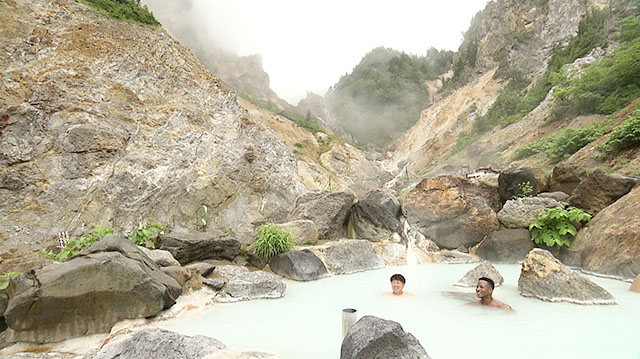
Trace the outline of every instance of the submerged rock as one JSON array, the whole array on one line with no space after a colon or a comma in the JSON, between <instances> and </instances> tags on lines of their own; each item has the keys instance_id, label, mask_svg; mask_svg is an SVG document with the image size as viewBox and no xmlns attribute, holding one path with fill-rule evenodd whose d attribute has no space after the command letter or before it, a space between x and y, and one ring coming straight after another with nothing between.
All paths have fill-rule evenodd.
<instances>
[{"instance_id":1,"label":"submerged rock","mask_svg":"<svg viewBox=\"0 0 640 359\"><path fill-rule=\"evenodd\" d=\"M384 267L384 261L376 255L371 242L364 240L346 239L341 240L318 248L323 257L328 270L334 274L347 274L380 268Z\"/></svg>"},{"instance_id":2,"label":"submerged rock","mask_svg":"<svg viewBox=\"0 0 640 359\"><path fill-rule=\"evenodd\" d=\"M536 248L531 251L524 260L518 283L518 289L521 296L532 297L551 302L567 302L579 304L616 304L615 298L607 291L584 276L573 271L558 260L548 251Z\"/></svg>"},{"instance_id":3,"label":"submerged rock","mask_svg":"<svg viewBox=\"0 0 640 359\"><path fill-rule=\"evenodd\" d=\"M483 277L487 277L493 280L496 287L502 285L504 281L504 279L497 269L488 261L486 261L467 272L458 282L454 283L455 286L468 287L475 287L477 284L479 278Z\"/></svg>"},{"instance_id":4,"label":"submerged rock","mask_svg":"<svg viewBox=\"0 0 640 359\"><path fill-rule=\"evenodd\" d=\"M290 251L276 255L270 262L270 267L273 272L298 281L304 281L315 280L329 275L323 262L314 254L309 250L298 250Z\"/></svg>"},{"instance_id":5,"label":"submerged rock","mask_svg":"<svg viewBox=\"0 0 640 359\"><path fill-rule=\"evenodd\" d=\"M246 300L279 298L283 296L286 288L285 283L277 278L274 274L259 270L251 272L245 267L227 265L215 268L215 272L228 280L226 287L226 295L221 297L217 297L215 301L224 302L232 302Z\"/></svg>"},{"instance_id":6,"label":"submerged rock","mask_svg":"<svg viewBox=\"0 0 640 359\"><path fill-rule=\"evenodd\" d=\"M430 358L425 350L417 339L412 334L405 332L400 324L396 322L379 318L374 316L364 316L355 323L348 332L342 342L340 359L368 359L389 358L426 359Z\"/></svg>"},{"instance_id":7,"label":"submerged rock","mask_svg":"<svg viewBox=\"0 0 640 359\"><path fill-rule=\"evenodd\" d=\"M167 275L135 245L122 235L110 235L73 258L58 264L53 264L12 277L9 289L9 301L5 316L9 329L8 341L13 342L19 341L45 343L58 341L91 334L108 332L115 323L124 319L149 317L174 304L176 299L181 293L181 287L175 280Z\"/></svg>"}]
</instances>

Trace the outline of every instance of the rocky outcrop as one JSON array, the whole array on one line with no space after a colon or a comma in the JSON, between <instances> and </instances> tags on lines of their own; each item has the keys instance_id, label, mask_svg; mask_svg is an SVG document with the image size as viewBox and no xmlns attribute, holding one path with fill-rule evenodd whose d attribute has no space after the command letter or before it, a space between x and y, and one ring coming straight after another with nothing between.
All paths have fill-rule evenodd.
<instances>
[{"instance_id":1,"label":"rocky outcrop","mask_svg":"<svg viewBox=\"0 0 640 359\"><path fill-rule=\"evenodd\" d=\"M505 203L503 207L498 213L498 219L506 228L528 228L531 222L537 219L539 213L543 212L549 209L561 206L561 204L555 200L550 198L532 197L525 197L509 200Z\"/></svg>"},{"instance_id":2,"label":"rocky outcrop","mask_svg":"<svg viewBox=\"0 0 640 359\"><path fill-rule=\"evenodd\" d=\"M574 163L565 160L554 166L550 183L550 191L560 191L565 193L571 195L573 191L586 176L587 170Z\"/></svg>"},{"instance_id":3,"label":"rocky outcrop","mask_svg":"<svg viewBox=\"0 0 640 359\"><path fill-rule=\"evenodd\" d=\"M160 267L173 266L180 266L180 264L172 255L169 251L157 249L151 250L143 247L139 247L143 252Z\"/></svg>"},{"instance_id":4,"label":"rocky outcrop","mask_svg":"<svg viewBox=\"0 0 640 359\"><path fill-rule=\"evenodd\" d=\"M504 279L497 269L489 261L485 261L479 265L469 271L459 280L454 284L455 286L468 287L474 287L477 285L478 279L482 277L486 277L492 279L496 287L501 285L504 283Z\"/></svg>"},{"instance_id":5,"label":"rocky outcrop","mask_svg":"<svg viewBox=\"0 0 640 359\"><path fill-rule=\"evenodd\" d=\"M193 262L208 259L216 259L233 260L236 256L240 254L240 242L230 237L220 233L215 232L209 233L189 233L173 232L173 233L161 235L158 240L158 245L160 249L165 250L171 253L175 259L183 265Z\"/></svg>"},{"instance_id":6,"label":"rocky outcrop","mask_svg":"<svg viewBox=\"0 0 640 359\"><path fill-rule=\"evenodd\" d=\"M202 277L200 272L197 268L191 267L191 268L179 266L166 266L161 268L162 271L174 279L179 283L182 288L184 292L189 292L200 289L202 287L204 278Z\"/></svg>"},{"instance_id":7,"label":"rocky outcrop","mask_svg":"<svg viewBox=\"0 0 640 359\"><path fill-rule=\"evenodd\" d=\"M119 335L110 340L93 355L89 355L86 359L130 359L145 358L168 359L187 359L198 358L203 359L209 355L221 351L227 347L218 340L200 335L192 337L161 329L155 328L146 328Z\"/></svg>"},{"instance_id":8,"label":"rocky outcrop","mask_svg":"<svg viewBox=\"0 0 640 359\"><path fill-rule=\"evenodd\" d=\"M290 251L276 255L270 262L270 268L274 273L285 276L294 280L303 281L315 280L329 275L325 266L319 258L309 250L300 250Z\"/></svg>"},{"instance_id":9,"label":"rocky outcrop","mask_svg":"<svg viewBox=\"0 0 640 359\"><path fill-rule=\"evenodd\" d=\"M288 231L292 234L293 240L296 245L305 245L314 244L318 239L318 232L315 225L313 221L309 220L295 220L297 221L285 222L287 223L275 224L278 228L284 231Z\"/></svg>"},{"instance_id":10,"label":"rocky outcrop","mask_svg":"<svg viewBox=\"0 0 640 359\"><path fill-rule=\"evenodd\" d=\"M384 261L376 255L371 242L364 240L345 239L322 246L315 249L319 254L319 257L322 258L328 270L333 274L347 274L369 270L378 269L384 267Z\"/></svg>"},{"instance_id":11,"label":"rocky outcrop","mask_svg":"<svg viewBox=\"0 0 640 359\"><path fill-rule=\"evenodd\" d=\"M354 197L352 194L344 192L333 192L329 193L323 192L307 192L296 200L295 207L290 216L291 220L310 220L314 222L320 236L325 239L333 239L344 238L346 234L345 226L349 211L353 203Z\"/></svg>"},{"instance_id":12,"label":"rocky outcrop","mask_svg":"<svg viewBox=\"0 0 640 359\"><path fill-rule=\"evenodd\" d=\"M0 208L0 232L5 240L0 272L25 270L37 260L36 254L57 232L66 231L75 236L82 235L82 223L110 226L121 232L133 231L143 218L190 231L221 229L225 232L240 225L270 219L277 221L284 219L295 200L305 189L297 174L295 157L266 124L251 117L236 103L236 94L222 88L216 79L202 67L190 51L183 47L163 30L115 20L89 10L86 5L72 1L45 1L37 3L19 0L3 6L3 18L12 19L11 32L0 32L0 46L7 55L0 60L3 81L0 87L0 116L3 130L0 136L0 187L3 192ZM251 151L255 157L244 156Z\"/></svg>"},{"instance_id":13,"label":"rocky outcrop","mask_svg":"<svg viewBox=\"0 0 640 359\"><path fill-rule=\"evenodd\" d=\"M452 249L461 246L469 247L478 243L486 234L499 228L496 212L495 194L486 191L481 187L472 184L465 178L453 176L442 176L431 179L424 179L410 191L404 199L402 205L403 212L411 226L419 231L426 237L432 240L441 247Z\"/></svg>"},{"instance_id":14,"label":"rocky outcrop","mask_svg":"<svg viewBox=\"0 0 640 359\"><path fill-rule=\"evenodd\" d=\"M616 304L614 297L607 291L590 280L585 276L574 272L558 260L548 251L536 248L531 251L524 260L518 283L518 289L521 296L532 297L546 301L555 302L566 302L580 304Z\"/></svg>"},{"instance_id":15,"label":"rocky outcrop","mask_svg":"<svg viewBox=\"0 0 640 359\"><path fill-rule=\"evenodd\" d=\"M503 203L514 198L515 197L523 195L530 195L535 196L538 192L538 182L533 170L529 168L519 168L515 169L509 169L504 171L499 175L498 182L498 192ZM528 193L523 193L522 188L528 184L532 192Z\"/></svg>"},{"instance_id":16,"label":"rocky outcrop","mask_svg":"<svg viewBox=\"0 0 640 359\"><path fill-rule=\"evenodd\" d=\"M486 260L499 263L517 263L523 260L530 251L534 248L534 244L532 240L530 231L526 229L505 229L490 233L480 244L477 249L476 254L480 257Z\"/></svg>"},{"instance_id":17,"label":"rocky outcrop","mask_svg":"<svg viewBox=\"0 0 640 359\"><path fill-rule=\"evenodd\" d=\"M384 261L386 265L396 266L403 265L407 264L407 247L401 244L397 243L387 243L378 251L379 255Z\"/></svg>"},{"instance_id":18,"label":"rocky outcrop","mask_svg":"<svg viewBox=\"0 0 640 359\"><path fill-rule=\"evenodd\" d=\"M279 298L283 296L287 286L273 274L263 271L257 271L251 272L245 267L227 265L218 267L214 271L219 275L227 279L226 288L226 295L215 298L217 302L233 302L245 300Z\"/></svg>"},{"instance_id":19,"label":"rocky outcrop","mask_svg":"<svg viewBox=\"0 0 640 359\"><path fill-rule=\"evenodd\" d=\"M115 323L123 319L149 317L174 304L182 289L175 280L168 276L136 246L122 235L110 235L70 260L57 264L53 264L12 277L9 289L9 301L5 316L9 329L9 341L46 342L54 342L85 335L108 332Z\"/></svg>"},{"instance_id":20,"label":"rocky outcrop","mask_svg":"<svg viewBox=\"0 0 640 359\"><path fill-rule=\"evenodd\" d=\"M591 172L581 181L572 193L568 200L571 205L579 208L592 215L595 215L603 209L613 203L626 194L631 190L638 180L631 177L613 174L608 174L599 169Z\"/></svg>"},{"instance_id":21,"label":"rocky outcrop","mask_svg":"<svg viewBox=\"0 0 640 359\"><path fill-rule=\"evenodd\" d=\"M401 209L400 204L396 198L388 192L380 190L376 190L363 199L359 200L353 207L348 222L348 233L350 237L366 239L377 242L388 238L398 227L400 223L399 218L401 214Z\"/></svg>"},{"instance_id":22,"label":"rocky outcrop","mask_svg":"<svg viewBox=\"0 0 640 359\"><path fill-rule=\"evenodd\" d=\"M640 187L636 187L629 193L594 216L588 224L580 230L568 249L561 249L560 258L567 264L581 267L587 270L631 279L640 273L640 246L638 242L638 233L640 233Z\"/></svg>"},{"instance_id":23,"label":"rocky outcrop","mask_svg":"<svg viewBox=\"0 0 640 359\"><path fill-rule=\"evenodd\" d=\"M185 268L192 269L197 269L202 276L205 277L212 273L214 271L215 267L214 265L207 263L203 262L199 262L197 263L192 263L188 265L185 266Z\"/></svg>"},{"instance_id":24,"label":"rocky outcrop","mask_svg":"<svg viewBox=\"0 0 640 359\"><path fill-rule=\"evenodd\" d=\"M348 332L342 342L340 359L364 359L387 358L399 358L426 359L430 358L425 350L417 339L409 333L405 332L400 324L396 322L372 316L364 316L355 323Z\"/></svg>"},{"instance_id":25,"label":"rocky outcrop","mask_svg":"<svg viewBox=\"0 0 640 359\"><path fill-rule=\"evenodd\" d=\"M482 262L482 258L481 258L476 255L465 253L455 250L449 250L443 249L432 254L432 258L433 262L437 263L446 264L454 264L469 263Z\"/></svg>"}]
</instances>

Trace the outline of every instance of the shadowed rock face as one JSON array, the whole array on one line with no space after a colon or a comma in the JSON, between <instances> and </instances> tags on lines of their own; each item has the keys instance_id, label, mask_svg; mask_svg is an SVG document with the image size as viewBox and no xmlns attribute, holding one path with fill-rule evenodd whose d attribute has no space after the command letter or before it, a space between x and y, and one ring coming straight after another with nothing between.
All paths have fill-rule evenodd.
<instances>
[{"instance_id":1,"label":"shadowed rock face","mask_svg":"<svg viewBox=\"0 0 640 359\"><path fill-rule=\"evenodd\" d=\"M640 187L636 186L632 191L598 213L584 228L580 230L569 248L561 250L560 257L566 264L579 266L587 270L632 279L640 273L640 248L638 244L640 229Z\"/></svg>"},{"instance_id":2,"label":"shadowed rock face","mask_svg":"<svg viewBox=\"0 0 640 359\"><path fill-rule=\"evenodd\" d=\"M500 263L517 263L523 260L530 251L534 248L534 244L531 238L531 233L526 229L505 229L492 232L484 239L478 248L476 254L480 257L487 260Z\"/></svg>"},{"instance_id":3,"label":"shadowed rock face","mask_svg":"<svg viewBox=\"0 0 640 359\"><path fill-rule=\"evenodd\" d=\"M401 212L401 208L397 199L391 194L382 190L378 190L371 193L365 198L357 202L354 206L349 217L348 228L349 234L354 238L368 239L374 241L380 241L390 236L398 227L400 223L399 218Z\"/></svg>"},{"instance_id":4,"label":"shadowed rock face","mask_svg":"<svg viewBox=\"0 0 640 359\"><path fill-rule=\"evenodd\" d=\"M334 192L330 193L322 192L308 192L296 199L296 204L290 216L291 220L310 220L314 222L317 228L318 233L324 239L335 239L344 238L346 234L346 222L354 199L354 195L346 192Z\"/></svg>"},{"instance_id":5,"label":"shadowed rock face","mask_svg":"<svg viewBox=\"0 0 640 359\"><path fill-rule=\"evenodd\" d=\"M494 199L497 195L480 186L474 185L464 178L455 176L441 176L431 179L426 179L420 182L403 200L402 209L409 223L426 237L432 240L441 247L452 249L461 246L469 247L478 243L486 234L499 228Z\"/></svg>"},{"instance_id":6,"label":"shadowed rock face","mask_svg":"<svg viewBox=\"0 0 640 359\"><path fill-rule=\"evenodd\" d=\"M348 332L342 343L340 359L361 359L394 358L429 359L430 357L417 339L409 333L405 332L400 324L394 321L386 320L373 316L364 316L355 323Z\"/></svg>"},{"instance_id":7,"label":"shadowed rock face","mask_svg":"<svg viewBox=\"0 0 640 359\"><path fill-rule=\"evenodd\" d=\"M149 317L174 304L181 291L180 285L172 278L163 273L158 266L126 238L120 235L111 235L91 247L70 260L57 264L53 264L12 277L9 289L9 301L5 316L9 329L8 340L44 343L58 341L91 334L108 332L115 323L124 319Z\"/></svg>"},{"instance_id":8,"label":"shadowed rock face","mask_svg":"<svg viewBox=\"0 0 640 359\"><path fill-rule=\"evenodd\" d=\"M630 191L637 182L637 179L620 175L608 174L603 171L598 169L588 174L577 186L568 200L571 205L582 209L592 215L595 215L603 209L610 205Z\"/></svg>"},{"instance_id":9,"label":"shadowed rock face","mask_svg":"<svg viewBox=\"0 0 640 359\"><path fill-rule=\"evenodd\" d=\"M213 259L233 260L236 256L240 254L240 242L223 234L214 232L208 233L182 233L176 232L160 236L158 242L160 249L165 250L171 253L175 259L183 265L200 260Z\"/></svg>"},{"instance_id":10,"label":"shadowed rock face","mask_svg":"<svg viewBox=\"0 0 640 359\"><path fill-rule=\"evenodd\" d=\"M303 250L299 251L290 251L276 255L270 262L270 267L273 272L290 278L296 280L302 281L315 280L329 275L325 266L322 261L309 250Z\"/></svg>"},{"instance_id":11,"label":"shadowed rock face","mask_svg":"<svg viewBox=\"0 0 640 359\"><path fill-rule=\"evenodd\" d=\"M68 231L73 235L82 234L82 224L108 226L124 232L134 230L142 218L189 230L230 229L267 218L284 219L296 198L306 190L298 178L295 157L265 124L252 118L236 103L235 94L223 89L215 78L200 65L189 50L182 47L161 28L151 28L114 20L87 10L86 6L73 1L28 2L20 0L3 5L3 19L13 19L11 30L0 32L0 45L9 55L0 60L3 83L0 87L0 235L4 242L0 272L25 269L38 262L35 252L47 244L57 232Z\"/></svg>"},{"instance_id":12,"label":"shadowed rock face","mask_svg":"<svg viewBox=\"0 0 640 359\"><path fill-rule=\"evenodd\" d=\"M573 271L558 260L548 251L536 248L531 251L524 260L518 283L518 289L520 294L526 297L532 297L551 302L566 302L580 304L616 304L615 298L607 291L584 276Z\"/></svg>"}]
</instances>

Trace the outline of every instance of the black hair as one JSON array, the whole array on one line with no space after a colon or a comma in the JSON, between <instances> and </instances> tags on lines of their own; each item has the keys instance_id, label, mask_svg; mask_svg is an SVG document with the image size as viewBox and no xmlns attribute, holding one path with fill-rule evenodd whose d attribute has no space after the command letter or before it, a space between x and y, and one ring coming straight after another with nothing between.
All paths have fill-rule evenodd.
<instances>
[{"instance_id":1,"label":"black hair","mask_svg":"<svg viewBox=\"0 0 640 359\"><path fill-rule=\"evenodd\" d=\"M495 285L493 280L489 278L485 277L482 277L477 280L479 281L481 280L487 282L491 287L493 290L495 287Z\"/></svg>"},{"instance_id":2,"label":"black hair","mask_svg":"<svg viewBox=\"0 0 640 359\"><path fill-rule=\"evenodd\" d=\"M403 284L406 283L405 277L400 274L395 274L391 276L390 281L392 281L397 280L402 282Z\"/></svg>"}]
</instances>

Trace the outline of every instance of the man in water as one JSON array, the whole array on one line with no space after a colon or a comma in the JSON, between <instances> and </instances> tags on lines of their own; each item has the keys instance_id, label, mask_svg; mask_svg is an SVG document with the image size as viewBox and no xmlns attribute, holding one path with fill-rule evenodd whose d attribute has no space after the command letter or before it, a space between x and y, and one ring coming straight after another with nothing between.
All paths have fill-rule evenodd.
<instances>
[{"instance_id":1,"label":"man in water","mask_svg":"<svg viewBox=\"0 0 640 359\"><path fill-rule=\"evenodd\" d=\"M392 290L392 292L387 292L383 293L386 295L403 296L413 296L413 294L412 293L403 291L406 281L404 277L400 274L393 274L390 279Z\"/></svg>"},{"instance_id":2,"label":"man in water","mask_svg":"<svg viewBox=\"0 0 640 359\"><path fill-rule=\"evenodd\" d=\"M470 303L472 305L481 305L501 308L507 310L513 310L510 306L504 303L493 298L492 295L494 287L494 281L489 278L485 277L478 278L476 289L476 296L481 299L479 301Z\"/></svg>"}]
</instances>

